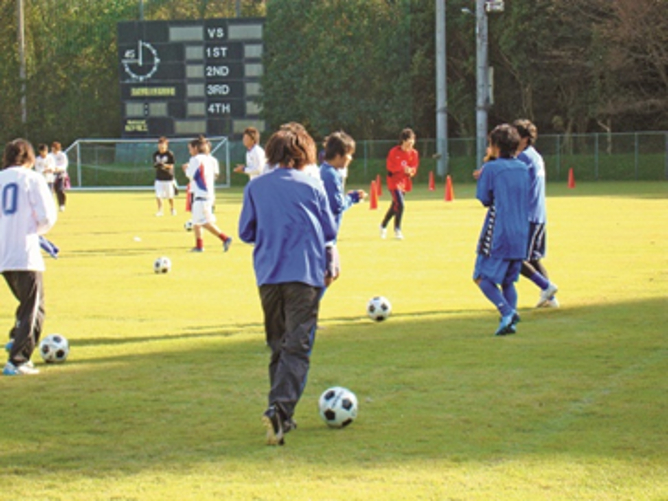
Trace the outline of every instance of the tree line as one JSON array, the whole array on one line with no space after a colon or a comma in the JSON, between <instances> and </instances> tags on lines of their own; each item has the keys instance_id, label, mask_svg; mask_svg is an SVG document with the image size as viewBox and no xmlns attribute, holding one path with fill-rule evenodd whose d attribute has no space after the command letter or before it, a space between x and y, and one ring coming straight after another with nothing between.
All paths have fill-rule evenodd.
<instances>
[{"instance_id":1,"label":"tree line","mask_svg":"<svg viewBox=\"0 0 668 501\"><path fill-rule=\"evenodd\" d=\"M401 127L412 126L422 138L435 137L435 0L240 0L153 0L142 2L144 20L191 19L235 16L240 5L242 16L266 17L262 106L269 129L291 120L302 121L317 138L341 127L360 139L394 139ZM489 111L489 126L521 116L532 119L543 133L613 132L668 129L668 0L505 0L505 12L489 15L489 60L494 69L494 103ZM22 134L39 142L57 139L66 144L80 137L121 137L121 119L116 22L139 19L140 0L24 0L25 14L27 121L22 122L17 33L17 0L0 0L0 16L5 22L0 37L0 130L4 141ZM475 133L475 17L465 12L475 8L474 0L446 0L449 133L453 137L472 137Z\"/></svg>"}]
</instances>

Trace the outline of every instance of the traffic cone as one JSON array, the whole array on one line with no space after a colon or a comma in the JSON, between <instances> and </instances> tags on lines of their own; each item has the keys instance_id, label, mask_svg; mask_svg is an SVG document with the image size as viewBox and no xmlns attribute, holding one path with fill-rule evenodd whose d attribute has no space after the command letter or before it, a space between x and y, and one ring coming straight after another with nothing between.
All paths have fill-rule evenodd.
<instances>
[{"instance_id":1,"label":"traffic cone","mask_svg":"<svg viewBox=\"0 0 668 501\"><path fill-rule=\"evenodd\" d=\"M575 188L575 182L573 168L571 168L569 169L568 180L568 188L572 189Z\"/></svg>"},{"instance_id":2,"label":"traffic cone","mask_svg":"<svg viewBox=\"0 0 668 501\"><path fill-rule=\"evenodd\" d=\"M454 192L452 182L450 175L448 175L446 179L445 200L447 202L454 201Z\"/></svg>"},{"instance_id":3,"label":"traffic cone","mask_svg":"<svg viewBox=\"0 0 668 501\"><path fill-rule=\"evenodd\" d=\"M370 190L370 210L374 210L378 208L378 193L376 185L376 181L372 181L371 183Z\"/></svg>"},{"instance_id":4,"label":"traffic cone","mask_svg":"<svg viewBox=\"0 0 668 501\"><path fill-rule=\"evenodd\" d=\"M376 183L377 193L378 197L382 196L382 186L381 177L379 173L376 178Z\"/></svg>"},{"instance_id":5,"label":"traffic cone","mask_svg":"<svg viewBox=\"0 0 668 501\"><path fill-rule=\"evenodd\" d=\"M434 175L433 171L430 171L429 174L429 182L428 187L429 191L434 191L435 189L435 184Z\"/></svg>"}]
</instances>

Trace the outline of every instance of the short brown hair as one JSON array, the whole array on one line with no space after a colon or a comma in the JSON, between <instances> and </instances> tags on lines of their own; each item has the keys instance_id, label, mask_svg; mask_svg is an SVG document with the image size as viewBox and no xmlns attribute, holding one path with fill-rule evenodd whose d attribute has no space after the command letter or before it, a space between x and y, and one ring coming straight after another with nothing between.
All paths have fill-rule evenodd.
<instances>
[{"instance_id":1,"label":"short brown hair","mask_svg":"<svg viewBox=\"0 0 668 501\"><path fill-rule=\"evenodd\" d=\"M414 132L411 128L404 128L401 132L399 138L400 142L402 143L407 140L411 139L415 140L416 136Z\"/></svg>"},{"instance_id":2,"label":"short brown hair","mask_svg":"<svg viewBox=\"0 0 668 501\"><path fill-rule=\"evenodd\" d=\"M517 130L521 138L528 138L528 144L530 145L534 144L537 139L537 127L530 120L526 119L518 119L513 122L513 125Z\"/></svg>"},{"instance_id":3,"label":"short brown hair","mask_svg":"<svg viewBox=\"0 0 668 501\"><path fill-rule=\"evenodd\" d=\"M260 134L257 128L253 127L249 127L244 130L243 134L248 136L253 142L254 144L258 144L260 140Z\"/></svg>"},{"instance_id":4,"label":"short brown hair","mask_svg":"<svg viewBox=\"0 0 668 501\"><path fill-rule=\"evenodd\" d=\"M301 169L305 166L316 162L316 145L312 138L301 124L291 123L289 125L283 126L269 138L265 149L268 164L297 169Z\"/></svg>"},{"instance_id":5,"label":"short brown hair","mask_svg":"<svg viewBox=\"0 0 668 501\"><path fill-rule=\"evenodd\" d=\"M3 169L14 166L32 165L35 161L35 155L33 147L29 141L21 138L17 138L7 144L4 150L3 159Z\"/></svg>"},{"instance_id":6,"label":"short brown hair","mask_svg":"<svg viewBox=\"0 0 668 501\"><path fill-rule=\"evenodd\" d=\"M344 131L336 131L325 138L325 160L331 160L339 156L344 156L348 154L352 155L355 152L356 146L354 139Z\"/></svg>"},{"instance_id":7,"label":"short brown hair","mask_svg":"<svg viewBox=\"0 0 668 501\"><path fill-rule=\"evenodd\" d=\"M62 149L61 143L57 141L55 141L51 144L51 148L57 151L61 151Z\"/></svg>"}]
</instances>

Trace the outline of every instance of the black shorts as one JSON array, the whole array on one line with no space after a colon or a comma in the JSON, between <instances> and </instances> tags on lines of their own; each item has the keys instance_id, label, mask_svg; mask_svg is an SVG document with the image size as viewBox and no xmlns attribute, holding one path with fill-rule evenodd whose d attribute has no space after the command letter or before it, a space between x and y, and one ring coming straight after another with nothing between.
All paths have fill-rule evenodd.
<instances>
[{"instance_id":1,"label":"black shorts","mask_svg":"<svg viewBox=\"0 0 668 501\"><path fill-rule=\"evenodd\" d=\"M545 257L546 251L546 225L543 223L530 222L529 236L529 240L527 254L527 261L536 261Z\"/></svg>"}]
</instances>

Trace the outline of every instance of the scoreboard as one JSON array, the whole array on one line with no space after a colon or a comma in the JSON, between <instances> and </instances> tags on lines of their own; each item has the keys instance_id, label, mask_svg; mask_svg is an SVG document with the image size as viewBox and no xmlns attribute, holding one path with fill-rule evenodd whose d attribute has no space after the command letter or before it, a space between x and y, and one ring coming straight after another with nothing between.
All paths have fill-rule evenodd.
<instances>
[{"instance_id":1,"label":"scoreboard","mask_svg":"<svg viewBox=\"0 0 668 501\"><path fill-rule=\"evenodd\" d=\"M262 132L265 128L259 103L263 48L264 18L235 18L182 21L118 22L118 46L123 138L135 138L164 136L177 137L192 137L202 133L208 136L227 136L240 135L247 126L254 126Z\"/></svg>"}]
</instances>

